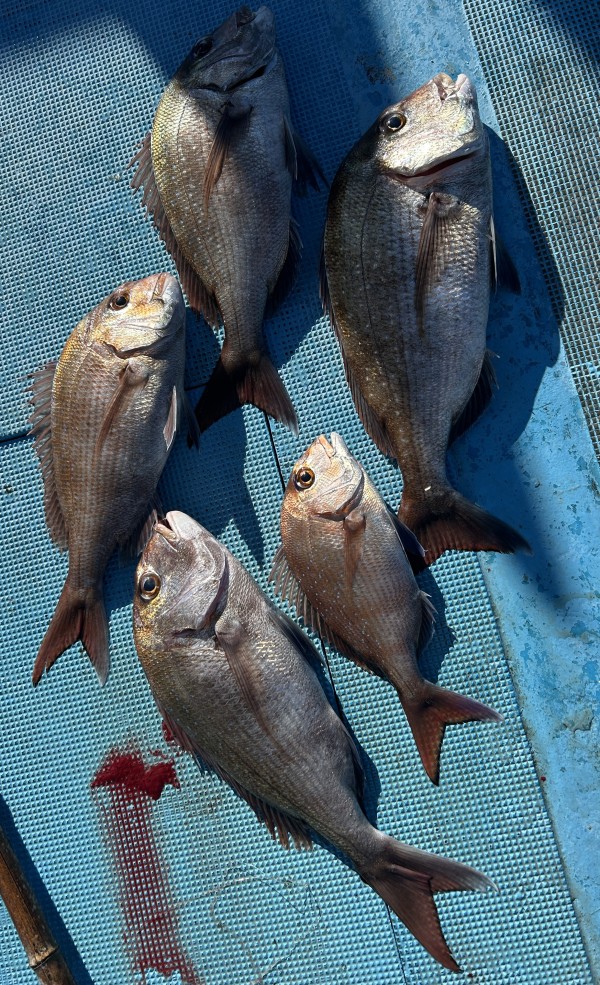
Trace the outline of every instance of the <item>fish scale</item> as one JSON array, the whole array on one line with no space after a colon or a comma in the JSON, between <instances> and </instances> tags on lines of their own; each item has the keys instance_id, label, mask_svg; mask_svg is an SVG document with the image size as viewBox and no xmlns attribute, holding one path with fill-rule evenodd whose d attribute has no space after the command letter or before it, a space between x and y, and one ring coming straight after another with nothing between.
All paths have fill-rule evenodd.
<instances>
[{"instance_id":1,"label":"fish scale","mask_svg":"<svg viewBox=\"0 0 600 985\"><path fill-rule=\"evenodd\" d=\"M397 460L404 476L399 518L414 531L426 550L429 564L448 548L511 551L529 546L517 532L461 497L450 485L446 472L446 451L453 438L472 423L490 400L493 375L486 348L492 244L497 253L501 248L493 233L491 175L488 139L478 114L475 90L464 75L455 81L442 73L402 101L385 110L345 158L332 185L325 229L322 296L342 349L346 373L357 410L366 429L382 452Z\"/></svg>"},{"instance_id":2,"label":"fish scale","mask_svg":"<svg viewBox=\"0 0 600 985\"><path fill-rule=\"evenodd\" d=\"M291 212L292 184L318 186L319 167L292 128L284 66L276 47L274 20L271 11L263 5L255 13L244 7L194 46L165 90L156 111L151 131L131 163L140 165L132 181L132 188L144 187L143 201L175 262L190 305L213 325L223 322L225 339L219 359L195 411L201 430L244 403L252 403L293 429L298 429L294 407L266 351L263 330L264 315L282 301L295 281L301 244Z\"/></svg>"},{"instance_id":3,"label":"fish scale","mask_svg":"<svg viewBox=\"0 0 600 985\"><path fill-rule=\"evenodd\" d=\"M158 524L137 568L134 604L134 638L138 655L164 720L182 746L231 785L287 848L290 834L297 847L310 847L314 831L347 857L362 879L386 901L422 944L445 968L459 970L443 937L433 894L458 889L488 890L494 884L474 869L396 841L371 825L362 809L363 771L354 742L325 695L312 666L319 658L310 642L287 616L275 609L234 556L191 517L173 511Z\"/></svg>"},{"instance_id":4,"label":"fish scale","mask_svg":"<svg viewBox=\"0 0 600 985\"><path fill-rule=\"evenodd\" d=\"M34 663L33 680L35 684L69 645L81 639L102 683L106 680L110 664L107 620L103 600L103 573L115 547L126 544L153 510L153 496L171 446L177 422L177 406L184 400L185 310L181 290L172 275L162 274L121 285L76 326L66 343L58 363L34 375L31 389L32 429L45 483L44 502L48 527L56 545L69 551L69 571L54 615Z\"/></svg>"}]
</instances>

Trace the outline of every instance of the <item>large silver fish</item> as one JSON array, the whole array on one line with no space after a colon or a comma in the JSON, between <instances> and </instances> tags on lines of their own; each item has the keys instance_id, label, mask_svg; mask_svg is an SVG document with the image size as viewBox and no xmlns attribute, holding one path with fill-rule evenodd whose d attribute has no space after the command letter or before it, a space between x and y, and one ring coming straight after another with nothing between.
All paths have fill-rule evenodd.
<instances>
[{"instance_id":1,"label":"large silver fish","mask_svg":"<svg viewBox=\"0 0 600 985\"><path fill-rule=\"evenodd\" d=\"M295 429L298 424L292 403L264 348L262 323L266 312L284 298L294 282L301 246L290 204L293 179L316 186L319 169L300 137L292 130L284 66L277 48L273 14L263 5L254 13L244 6L196 44L167 87L158 106L151 131L131 163L140 162L131 187L144 187L143 201L176 264L188 301L213 325L224 323L225 340L219 361L195 411L202 430L239 405L250 402Z\"/></svg>"},{"instance_id":2,"label":"large silver fish","mask_svg":"<svg viewBox=\"0 0 600 985\"><path fill-rule=\"evenodd\" d=\"M363 773L352 738L326 698L310 661L319 657L296 625L270 603L237 560L207 531L185 514L173 511L157 527L138 564L134 605L134 634L136 649L163 718L184 748L228 782L287 848L290 834L298 847L311 845L311 829L345 854L359 874L389 905L426 949L448 969L459 971L443 937L432 893L458 889L488 889L492 884L484 875L462 864L415 849L378 831L369 823L362 809Z\"/></svg>"},{"instance_id":3,"label":"large silver fish","mask_svg":"<svg viewBox=\"0 0 600 985\"><path fill-rule=\"evenodd\" d=\"M44 479L44 503L48 528L55 545L69 552L69 570L59 602L34 664L33 684L73 642L81 639L102 684L109 673L109 633L103 598L103 574L116 547L142 535L144 522L152 519L154 493L175 436L179 405L182 400L185 347L185 308L181 289L173 276L164 273L120 285L82 320L71 333L59 359L33 375L31 428Z\"/></svg>"},{"instance_id":4,"label":"large silver fish","mask_svg":"<svg viewBox=\"0 0 600 985\"><path fill-rule=\"evenodd\" d=\"M496 276L518 290L516 270L495 237L492 216L492 187L488 138L478 112L475 89L467 77L440 74L405 99L385 110L347 156L332 185L325 231L321 294L341 345L348 382L362 424L382 452L398 460L404 481L399 517L417 535L430 564L447 549L512 551L529 546L519 533L462 497L448 481L445 458L448 445L471 425L490 401L494 376L486 344L490 283Z\"/></svg>"},{"instance_id":5,"label":"large silver fish","mask_svg":"<svg viewBox=\"0 0 600 985\"><path fill-rule=\"evenodd\" d=\"M500 716L484 704L434 685L422 677L416 659L431 636L434 610L428 596L419 589L411 567L423 568L423 551L411 532L399 521L383 501L359 462L353 458L340 435L332 433L330 442L322 434L297 462L288 482L281 510L282 545L276 556L271 576L279 593L292 601L307 625L326 638L344 654L395 686L411 727L425 770L434 784L439 782L439 754L446 725L476 720L499 720Z\"/></svg>"}]
</instances>

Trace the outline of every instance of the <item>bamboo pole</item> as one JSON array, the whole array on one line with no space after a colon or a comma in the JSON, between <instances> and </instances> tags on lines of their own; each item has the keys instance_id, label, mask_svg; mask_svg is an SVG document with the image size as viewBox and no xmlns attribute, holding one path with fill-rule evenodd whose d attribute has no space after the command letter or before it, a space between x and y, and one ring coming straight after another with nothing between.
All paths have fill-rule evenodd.
<instances>
[{"instance_id":1,"label":"bamboo pole","mask_svg":"<svg viewBox=\"0 0 600 985\"><path fill-rule=\"evenodd\" d=\"M31 887L27 881L20 864L0 825L0 893L24 947L26 952L30 968L34 971L42 985L77 985L56 943Z\"/></svg>"}]
</instances>

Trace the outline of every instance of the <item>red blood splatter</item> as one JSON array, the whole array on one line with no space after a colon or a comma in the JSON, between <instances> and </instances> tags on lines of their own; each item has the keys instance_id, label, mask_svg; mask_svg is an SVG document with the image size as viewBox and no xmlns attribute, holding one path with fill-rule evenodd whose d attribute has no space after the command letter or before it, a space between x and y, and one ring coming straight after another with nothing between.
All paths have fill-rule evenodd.
<instances>
[{"instance_id":1,"label":"red blood splatter","mask_svg":"<svg viewBox=\"0 0 600 985\"><path fill-rule=\"evenodd\" d=\"M178 788L179 784L172 759L146 764L140 750L133 745L124 750L112 749L90 784L93 790L107 786L110 802L100 804L105 828L106 840L115 860L119 887L119 899L125 923L124 938L134 971L140 974L142 982L146 983L146 972L152 969L167 978L178 970L185 985L204 985L183 948L178 933L178 906L173 900L166 865L156 845L152 822L153 805L160 797L166 785Z\"/></svg>"},{"instance_id":2,"label":"red blood splatter","mask_svg":"<svg viewBox=\"0 0 600 985\"><path fill-rule=\"evenodd\" d=\"M113 750L109 755L91 783L92 789L113 784L122 784L125 791L132 793L139 791L147 793L153 800L158 800L167 783L178 789L180 785L174 767L174 763L170 760L148 765L144 763L140 752L136 751L123 753Z\"/></svg>"},{"instance_id":3,"label":"red blood splatter","mask_svg":"<svg viewBox=\"0 0 600 985\"><path fill-rule=\"evenodd\" d=\"M541 782L546 782L546 776L543 776L543 774L540 778Z\"/></svg>"}]
</instances>

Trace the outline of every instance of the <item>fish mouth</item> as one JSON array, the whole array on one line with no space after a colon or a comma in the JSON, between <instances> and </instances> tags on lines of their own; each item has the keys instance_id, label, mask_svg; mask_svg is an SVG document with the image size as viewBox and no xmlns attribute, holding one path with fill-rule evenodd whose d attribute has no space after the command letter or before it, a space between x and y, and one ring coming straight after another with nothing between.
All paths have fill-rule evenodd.
<instances>
[{"instance_id":1,"label":"fish mouth","mask_svg":"<svg viewBox=\"0 0 600 985\"><path fill-rule=\"evenodd\" d=\"M156 523L154 530L158 533L166 540L169 545L174 546L181 541L185 541L193 539L197 536L199 527L196 521L187 515L179 511L169 511L166 516Z\"/></svg>"},{"instance_id":2,"label":"fish mouth","mask_svg":"<svg viewBox=\"0 0 600 985\"><path fill-rule=\"evenodd\" d=\"M409 173L397 171L393 171L393 175L397 180L406 181L415 178L427 177L447 171L453 168L458 164L463 162L477 155L480 148L463 153L458 152L446 158L442 161L428 168Z\"/></svg>"},{"instance_id":3,"label":"fish mouth","mask_svg":"<svg viewBox=\"0 0 600 985\"><path fill-rule=\"evenodd\" d=\"M349 484L350 481L358 475L357 480L348 496L340 506L335 511L323 511L315 514L323 519L341 521L359 505L363 495L365 480L364 471L352 457L342 437L337 432L331 432L331 442L323 435L319 435L318 441L330 459L334 458L339 455L340 459L344 461L344 471L339 482L331 491Z\"/></svg>"}]
</instances>

